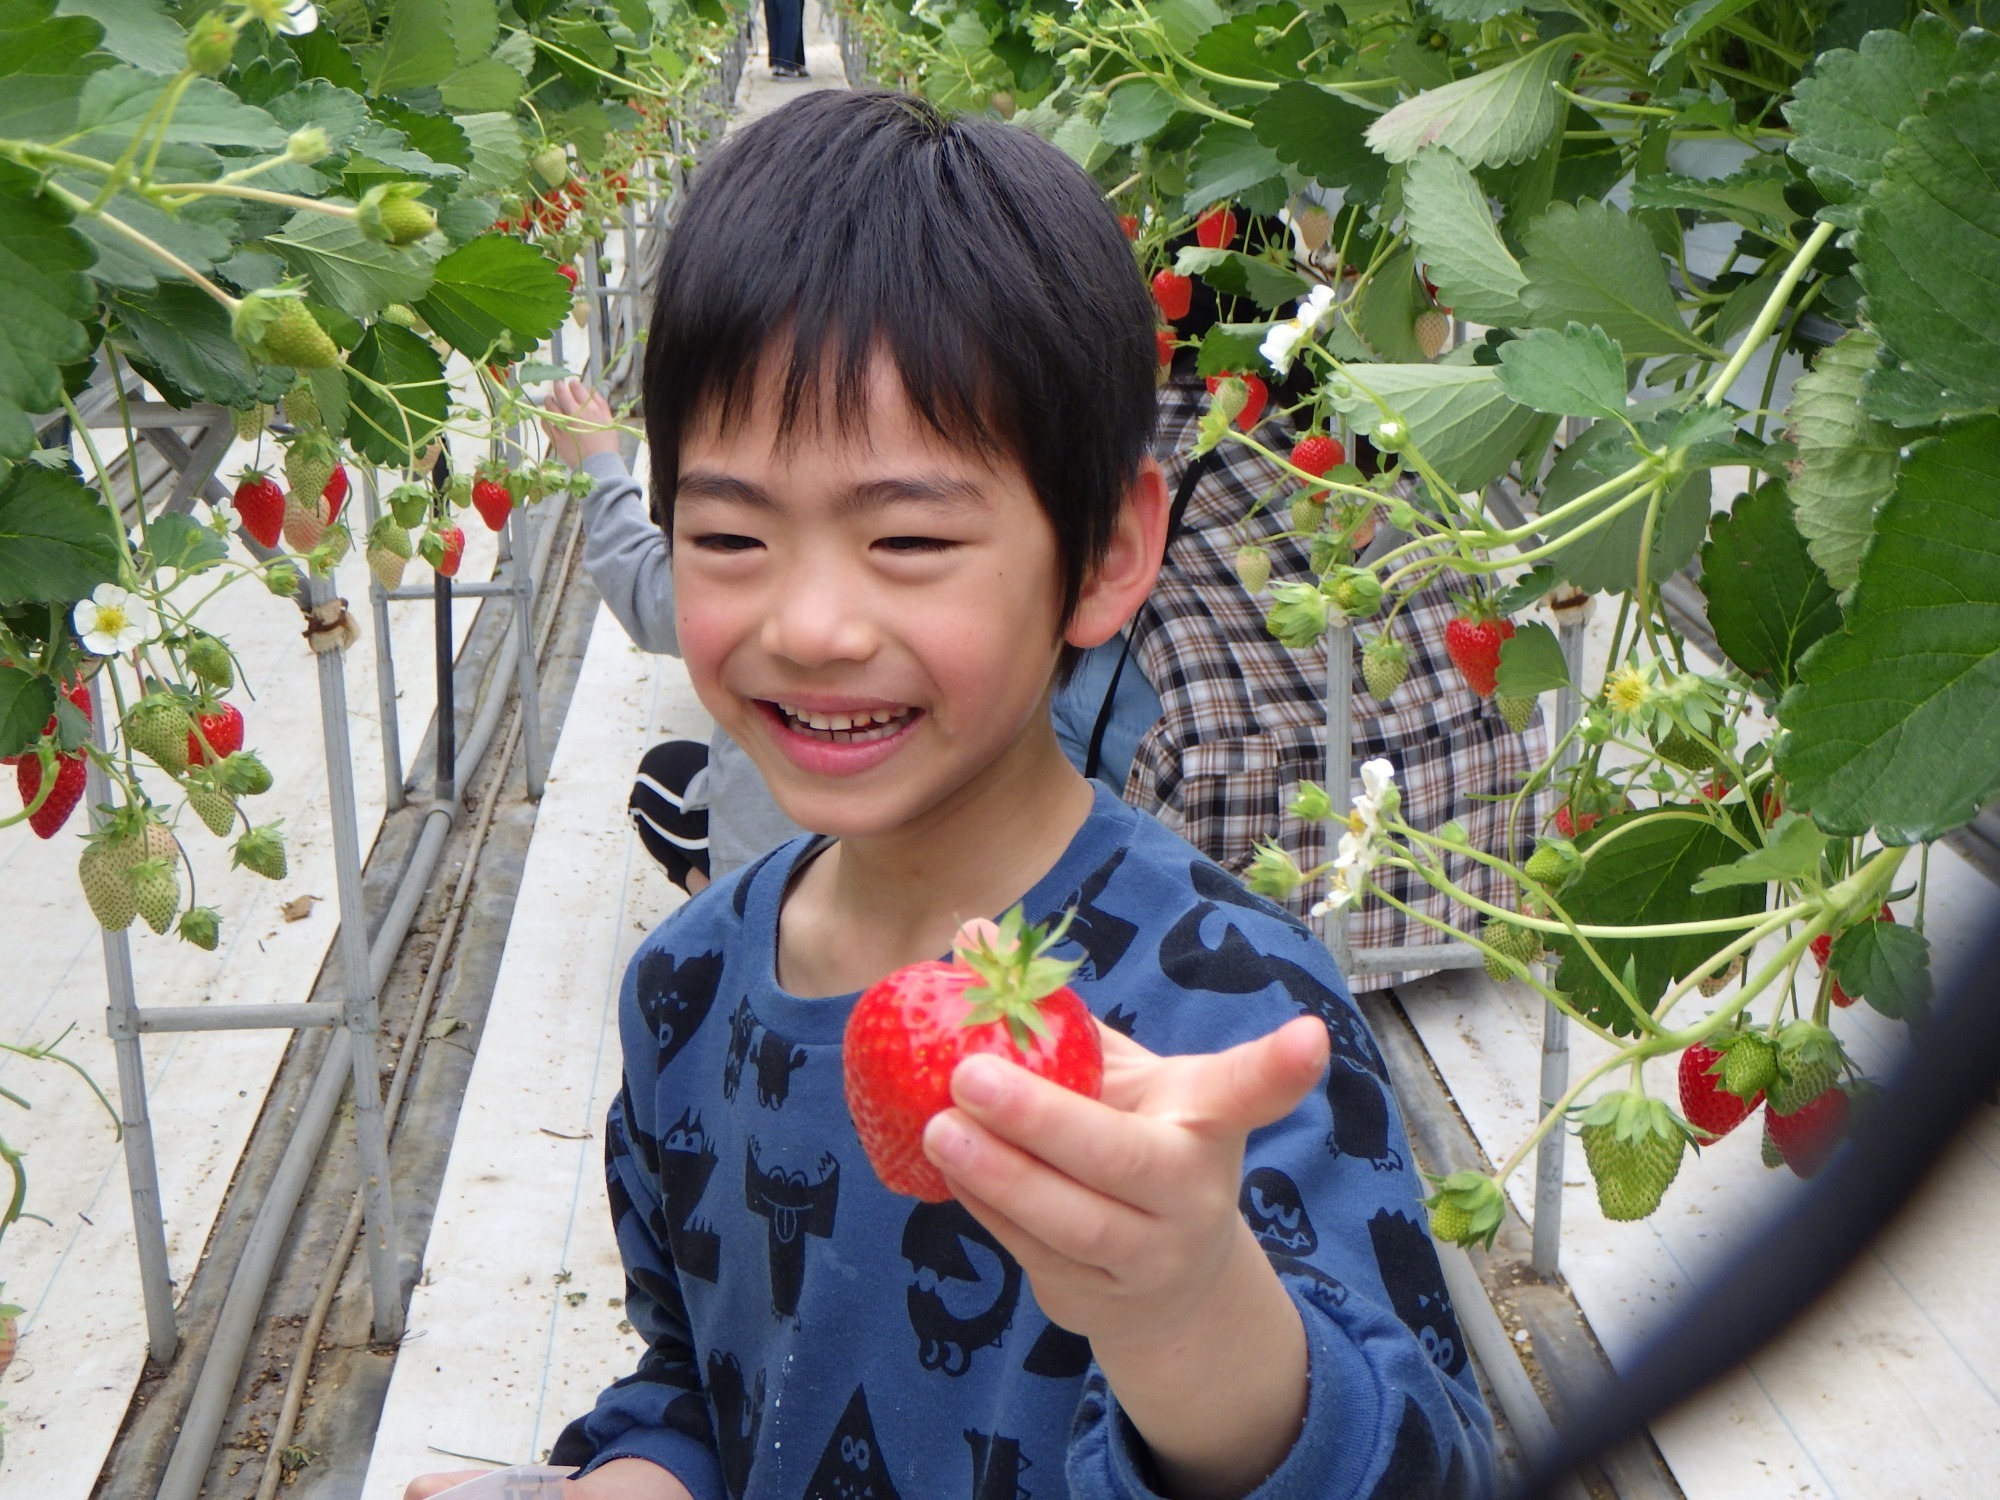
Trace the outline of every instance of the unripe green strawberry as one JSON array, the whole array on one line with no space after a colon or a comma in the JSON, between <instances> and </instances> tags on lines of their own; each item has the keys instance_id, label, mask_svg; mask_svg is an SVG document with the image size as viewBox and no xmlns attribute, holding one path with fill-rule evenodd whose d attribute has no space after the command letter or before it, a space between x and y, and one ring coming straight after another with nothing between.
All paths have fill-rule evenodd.
<instances>
[{"instance_id":1,"label":"unripe green strawberry","mask_svg":"<svg viewBox=\"0 0 2000 1500\"><path fill-rule=\"evenodd\" d=\"M1539 934L1532 929L1494 917L1485 923L1482 930L1482 941L1495 951L1484 956L1484 966L1491 979L1502 980L1516 977L1516 971L1503 960L1511 957L1524 965L1534 962L1542 953L1542 944Z\"/></svg>"},{"instance_id":2,"label":"unripe green strawberry","mask_svg":"<svg viewBox=\"0 0 2000 1500\"><path fill-rule=\"evenodd\" d=\"M1765 1116L1760 1144L1760 1160L1767 1169L1776 1169L1784 1165L1784 1158L1778 1145L1771 1135L1768 1112Z\"/></svg>"},{"instance_id":3,"label":"unripe green strawberry","mask_svg":"<svg viewBox=\"0 0 2000 1500\"><path fill-rule=\"evenodd\" d=\"M256 827L239 837L232 851L232 867L243 867L274 881L286 879L288 868L284 841L278 822Z\"/></svg>"},{"instance_id":4,"label":"unripe green strawberry","mask_svg":"<svg viewBox=\"0 0 2000 1500\"><path fill-rule=\"evenodd\" d=\"M323 492L338 463L338 449L331 438L322 433L306 433L294 438L286 448L284 466L287 479L292 489L291 499L303 503L309 499L317 509L323 498Z\"/></svg>"},{"instance_id":5,"label":"unripe green strawberry","mask_svg":"<svg viewBox=\"0 0 2000 1500\"><path fill-rule=\"evenodd\" d=\"M1654 748L1661 758L1690 771L1702 771L1715 768L1718 763L1714 752L1676 724L1667 735L1655 743Z\"/></svg>"},{"instance_id":6,"label":"unripe green strawberry","mask_svg":"<svg viewBox=\"0 0 2000 1500\"><path fill-rule=\"evenodd\" d=\"M236 437L243 441L252 441L264 432L271 415L271 408L263 403L255 403L249 407L232 410L232 422Z\"/></svg>"},{"instance_id":7,"label":"unripe green strawberry","mask_svg":"<svg viewBox=\"0 0 2000 1500\"><path fill-rule=\"evenodd\" d=\"M1379 609L1383 595L1381 583L1370 570L1341 565L1322 583L1322 589L1331 604L1347 619L1367 618Z\"/></svg>"},{"instance_id":8,"label":"unripe green strawberry","mask_svg":"<svg viewBox=\"0 0 2000 1500\"><path fill-rule=\"evenodd\" d=\"M190 636L185 649L185 659L189 670L198 680L219 692L228 690L234 684L234 667L228 648L213 635L198 632Z\"/></svg>"},{"instance_id":9,"label":"unripe green strawberry","mask_svg":"<svg viewBox=\"0 0 2000 1500\"><path fill-rule=\"evenodd\" d=\"M1452 1173L1442 1179L1430 1178L1439 1191L1424 1200L1429 1213L1431 1230L1434 1239L1465 1245L1483 1243L1489 1247L1505 1217L1505 1201L1497 1183L1482 1173L1467 1170Z\"/></svg>"},{"instance_id":10,"label":"unripe green strawberry","mask_svg":"<svg viewBox=\"0 0 2000 1500\"><path fill-rule=\"evenodd\" d=\"M195 907L182 914L179 925L179 935L182 940L206 951L214 951L219 945L220 914L210 907Z\"/></svg>"},{"instance_id":11,"label":"unripe green strawberry","mask_svg":"<svg viewBox=\"0 0 2000 1500\"><path fill-rule=\"evenodd\" d=\"M1380 702L1387 703L1408 676L1409 668L1406 648L1400 643L1385 637L1377 637L1365 646L1362 655L1363 676L1370 693Z\"/></svg>"},{"instance_id":12,"label":"unripe green strawberry","mask_svg":"<svg viewBox=\"0 0 2000 1500\"><path fill-rule=\"evenodd\" d=\"M385 590L394 590L400 587L408 561L407 557L371 540L365 557L372 574Z\"/></svg>"},{"instance_id":13,"label":"unripe green strawberry","mask_svg":"<svg viewBox=\"0 0 2000 1500\"><path fill-rule=\"evenodd\" d=\"M1557 887L1569 878L1575 868L1575 860L1553 844L1543 843L1538 846L1524 865L1524 871L1531 878L1545 886Z\"/></svg>"},{"instance_id":14,"label":"unripe green strawberry","mask_svg":"<svg viewBox=\"0 0 2000 1500\"><path fill-rule=\"evenodd\" d=\"M235 824L235 806L230 796L211 785L196 784L188 786L187 803L213 835L224 837L229 834Z\"/></svg>"},{"instance_id":15,"label":"unripe green strawberry","mask_svg":"<svg viewBox=\"0 0 2000 1500\"><path fill-rule=\"evenodd\" d=\"M1630 1089L1603 1096L1584 1114L1579 1132L1602 1210L1608 1219L1621 1222L1642 1219L1656 1211L1666 1190L1677 1175L1688 1137L1687 1129L1662 1102Z\"/></svg>"},{"instance_id":16,"label":"unripe green strawberry","mask_svg":"<svg viewBox=\"0 0 2000 1500\"><path fill-rule=\"evenodd\" d=\"M301 492L294 490L286 499L283 533L285 543L297 553L309 553L320 544L327 527L327 507L319 499L301 500Z\"/></svg>"},{"instance_id":17,"label":"unripe green strawberry","mask_svg":"<svg viewBox=\"0 0 2000 1500\"><path fill-rule=\"evenodd\" d=\"M1447 1200L1440 1200L1430 1208L1430 1228L1434 1239L1452 1243L1462 1243L1469 1237L1472 1219L1469 1211Z\"/></svg>"},{"instance_id":18,"label":"unripe green strawberry","mask_svg":"<svg viewBox=\"0 0 2000 1500\"><path fill-rule=\"evenodd\" d=\"M123 931L138 913L130 872L135 859L132 845L126 840L91 842L79 859L78 876L89 907L101 926L112 931Z\"/></svg>"},{"instance_id":19,"label":"unripe green strawberry","mask_svg":"<svg viewBox=\"0 0 2000 1500\"><path fill-rule=\"evenodd\" d=\"M1293 531L1308 533L1315 531L1324 523L1327 512L1327 504L1303 492L1291 502L1288 515Z\"/></svg>"},{"instance_id":20,"label":"unripe green strawberry","mask_svg":"<svg viewBox=\"0 0 2000 1500\"><path fill-rule=\"evenodd\" d=\"M569 166L566 152L561 145L551 144L538 151L530 160L529 167L534 176L547 186L553 188L565 182L569 176Z\"/></svg>"},{"instance_id":21,"label":"unripe green strawberry","mask_svg":"<svg viewBox=\"0 0 2000 1500\"><path fill-rule=\"evenodd\" d=\"M287 419L294 428L301 432L310 432L324 430L323 415L315 391L309 383L302 382L284 397L284 407Z\"/></svg>"},{"instance_id":22,"label":"unripe green strawberry","mask_svg":"<svg viewBox=\"0 0 2000 1500\"><path fill-rule=\"evenodd\" d=\"M259 795L269 790L273 782L272 774L257 755L250 751L237 751L226 756L215 768L219 783L225 790L237 795Z\"/></svg>"},{"instance_id":23,"label":"unripe green strawberry","mask_svg":"<svg viewBox=\"0 0 2000 1500\"><path fill-rule=\"evenodd\" d=\"M183 705L169 693L156 692L146 696L126 712L122 722L123 734L128 744L151 759L169 774L178 778L187 770L187 737L192 728L192 721Z\"/></svg>"},{"instance_id":24,"label":"unripe green strawberry","mask_svg":"<svg viewBox=\"0 0 2000 1500\"><path fill-rule=\"evenodd\" d=\"M1721 1079L1723 1089L1748 1103L1771 1087L1778 1075L1776 1047L1760 1032L1745 1031L1718 1043L1724 1054Z\"/></svg>"},{"instance_id":25,"label":"unripe green strawberry","mask_svg":"<svg viewBox=\"0 0 2000 1500\"><path fill-rule=\"evenodd\" d=\"M424 184L412 182L379 183L365 193L357 206L356 220L363 233L370 239L393 246L407 245L433 232L437 228L436 213L418 199Z\"/></svg>"},{"instance_id":26,"label":"unripe green strawberry","mask_svg":"<svg viewBox=\"0 0 2000 1500\"><path fill-rule=\"evenodd\" d=\"M249 344L252 353L266 362L290 366L296 369L329 368L339 361L338 348L298 297L271 297L261 304L269 309L268 316L258 319L261 327ZM246 308L256 305L247 297L240 306ZM235 321L238 327L244 326L246 320L239 315Z\"/></svg>"},{"instance_id":27,"label":"unripe green strawberry","mask_svg":"<svg viewBox=\"0 0 2000 1500\"><path fill-rule=\"evenodd\" d=\"M1533 696L1516 697L1496 692L1493 702L1502 719L1511 731L1518 734L1526 730L1535 710L1536 700Z\"/></svg>"},{"instance_id":28,"label":"unripe green strawberry","mask_svg":"<svg viewBox=\"0 0 2000 1500\"><path fill-rule=\"evenodd\" d=\"M1829 1029L1803 1019L1787 1023L1777 1038L1775 1064L1776 1075L1766 1087L1767 1100L1779 1114L1793 1114L1812 1102L1838 1081L1844 1056L1837 1038Z\"/></svg>"},{"instance_id":29,"label":"unripe green strawberry","mask_svg":"<svg viewBox=\"0 0 2000 1500\"><path fill-rule=\"evenodd\" d=\"M219 12L212 11L193 22L189 29L185 46L188 65L197 73L210 77L218 76L230 67L237 41L237 32Z\"/></svg>"},{"instance_id":30,"label":"unripe green strawberry","mask_svg":"<svg viewBox=\"0 0 2000 1500\"><path fill-rule=\"evenodd\" d=\"M1426 360L1432 359L1442 352L1449 340L1451 332L1451 319L1442 309L1429 308L1418 315L1414 322L1413 334Z\"/></svg>"},{"instance_id":31,"label":"unripe green strawberry","mask_svg":"<svg viewBox=\"0 0 2000 1500\"><path fill-rule=\"evenodd\" d=\"M420 526L428 514L432 497L428 487L416 484L403 484L390 491L384 499L390 514L398 524L405 528Z\"/></svg>"},{"instance_id":32,"label":"unripe green strawberry","mask_svg":"<svg viewBox=\"0 0 2000 1500\"><path fill-rule=\"evenodd\" d=\"M1271 563L1268 553L1261 547L1247 544L1239 548L1235 558L1237 575L1245 590L1253 595L1261 592L1268 582L1271 574Z\"/></svg>"},{"instance_id":33,"label":"unripe green strawberry","mask_svg":"<svg viewBox=\"0 0 2000 1500\"><path fill-rule=\"evenodd\" d=\"M149 857L133 866L130 873L135 907L139 916L143 918L156 934L165 935L172 926L179 909L180 893L174 861Z\"/></svg>"}]
</instances>

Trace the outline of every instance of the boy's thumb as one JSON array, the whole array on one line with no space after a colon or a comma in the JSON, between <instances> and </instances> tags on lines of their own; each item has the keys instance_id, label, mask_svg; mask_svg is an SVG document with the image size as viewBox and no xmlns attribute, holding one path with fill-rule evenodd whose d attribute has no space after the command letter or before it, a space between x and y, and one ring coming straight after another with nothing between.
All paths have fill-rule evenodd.
<instances>
[{"instance_id":1,"label":"boy's thumb","mask_svg":"<svg viewBox=\"0 0 2000 1500\"><path fill-rule=\"evenodd\" d=\"M1284 1118L1319 1081L1328 1061L1329 1043L1325 1024L1310 1016L1293 1020L1266 1035L1213 1055L1209 1085L1212 1092L1200 1113L1213 1122L1244 1134Z\"/></svg>"}]
</instances>

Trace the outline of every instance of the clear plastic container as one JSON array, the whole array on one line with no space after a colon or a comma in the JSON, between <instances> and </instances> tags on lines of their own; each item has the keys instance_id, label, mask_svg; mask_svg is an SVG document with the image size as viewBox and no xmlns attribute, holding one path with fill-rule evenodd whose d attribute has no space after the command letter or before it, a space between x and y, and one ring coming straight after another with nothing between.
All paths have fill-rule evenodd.
<instances>
[{"instance_id":1,"label":"clear plastic container","mask_svg":"<svg viewBox=\"0 0 2000 1500\"><path fill-rule=\"evenodd\" d=\"M434 1500L563 1500L566 1490L564 1481L575 1469L532 1465L524 1465L491 1472L441 1492Z\"/></svg>"}]
</instances>

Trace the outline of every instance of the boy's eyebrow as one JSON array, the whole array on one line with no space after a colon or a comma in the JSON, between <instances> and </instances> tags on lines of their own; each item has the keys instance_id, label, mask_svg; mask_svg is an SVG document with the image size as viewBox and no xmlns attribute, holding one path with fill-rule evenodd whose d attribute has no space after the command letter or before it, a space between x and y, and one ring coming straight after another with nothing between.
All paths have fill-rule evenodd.
<instances>
[{"instance_id":1,"label":"boy's eyebrow","mask_svg":"<svg viewBox=\"0 0 2000 1500\"><path fill-rule=\"evenodd\" d=\"M849 514L899 503L934 504L946 509L982 509L989 503L984 488L972 481L947 475L917 475L875 479L856 485L837 500L838 513ZM677 485L678 499L711 499L767 511L778 508L776 499L760 485L723 473L695 468L681 475Z\"/></svg>"}]
</instances>

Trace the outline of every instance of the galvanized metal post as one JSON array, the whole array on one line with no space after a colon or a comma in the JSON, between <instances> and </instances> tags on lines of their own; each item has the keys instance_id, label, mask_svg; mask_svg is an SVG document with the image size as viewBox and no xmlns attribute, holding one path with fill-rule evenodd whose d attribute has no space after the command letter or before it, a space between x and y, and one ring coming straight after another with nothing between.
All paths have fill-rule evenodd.
<instances>
[{"instance_id":1,"label":"galvanized metal post","mask_svg":"<svg viewBox=\"0 0 2000 1500\"><path fill-rule=\"evenodd\" d=\"M1531 1266L1544 1279L1555 1275L1559 1266L1563 1179L1566 1151L1566 1132L1559 1128L1548 1131L1537 1148ZM1559 622L1559 637L1569 681L1557 694L1554 734L1560 744L1577 722L1580 710L1579 682L1582 676L1585 632L1591 597L1571 592L1551 600ZM1543 1114L1553 1107L1569 1087L1568 1017L1554 1005L1545 1001L1539 1094ZM1573 744L1565 747L1558 759L1559 768L1571 764L1577 753Z\"/></svg>"},{"instance_id":2,"label":"galvanized metal post","mask_svg":"<svg viewBox=\"0 0 2000 1500\"><path fill-rule=\"evenodd\" d=\"M385 812L393 812L405 806L405 789L390 621L388 592L370 569L370 593L373 634L385 794ZM363 516L371 535L381 512L374 469L363 468L361 482Z\"/></svg>"},{"instance_id":3,"label":"galvanized metal post","mask_svg":"<svg viewBox=\"0 0 2000 1500\"><path fill-rule=\"evenodd\" d=\"M131 955L126 932L101 930L107 987L107 1031L114 1047L118 1077L119 1111L150 1356L163 1365L173 1357L178 1341L153 1135L151 1130ZM105 821L97 809L112 800L108 779L94 760L87 763L86 796L94 829ZM109 748L106 714L99 680L93 676L90 686L94 741L100 750Z\"/></svg>"},{"instance_id":4,"label":"galvanized metal post","mask_svg":"<svg viewBox=\"0 0 2000 1500\"><path fill-rule=\"evenodd\" d=\"M514 629L518 644L517 681L522 723L526 787L531 800L540 800L544 789L548 762L542 740L537 661L533 635L534 597L532 571L528 564L532 551L527 534L524 507L515 507L509 514L505 531L512 543L511 581L513 585ZM504 765L497 772L505 776Z\"/></svg>"},{"instance_id":5,"label":"galvanized metal post","mask_svg":"<svg viewBox=\"0 0 2000 1500\"><path fill-rule=\"evenodd\" d=\"M392 1341L401 1335L402 1319L386 1129L381 1097L378 1047L379 1017L371 969L342 653L338 648L318 653L317 664L340 922L338 938L344 985L344 1022L349 1035L356 1132L373 1299L373 1332L378 1341ZM329 578L308 578L308 603L314 610L336 602Z\"/></svg>"},{"instance_id":6,"label":"galvanized metal post","mask_svg":"<svg viewBox=\"0 0 2000 1500\"><path fill-rule=\"evenodd\" d=\"M1326 788L1337 814L1343 814L1352 801L1352 712L1351 691L1353 627L1344 621L1328 628L1324 640L1327 655L1326 682ZM1323 918L1324 938L1344 976L1348 976L1352 960L1352 949L1347 926L1350 908L1342 907Z\"/></svg>"}]
</instances>

